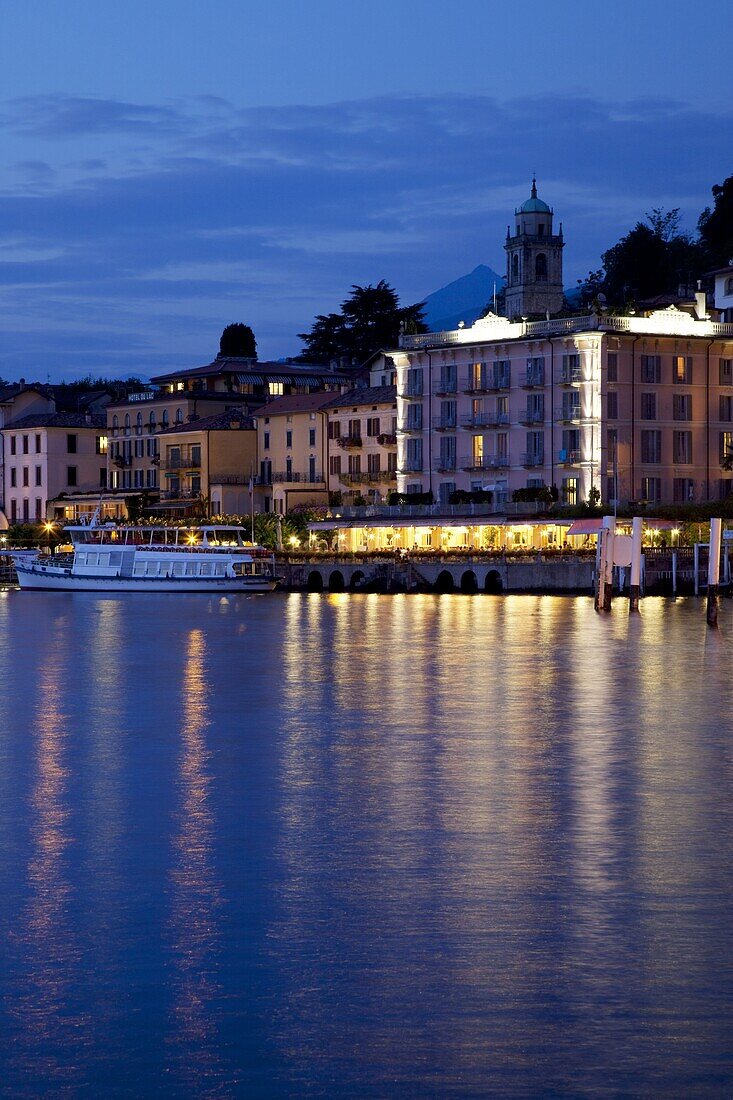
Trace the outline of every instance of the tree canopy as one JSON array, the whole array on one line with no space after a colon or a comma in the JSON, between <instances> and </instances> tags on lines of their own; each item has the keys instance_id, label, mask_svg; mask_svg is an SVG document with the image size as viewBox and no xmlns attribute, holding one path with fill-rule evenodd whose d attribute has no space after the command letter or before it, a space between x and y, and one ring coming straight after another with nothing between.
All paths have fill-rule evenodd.
<instances>
[{"instance_id":1,"label":"tree canopy","mask_svg":"<svg viewBox=\"0 0 733 1100\"><path fill-rule=\"evenodd\" d=\"M397 347L400 332L420 333L428 330L424 322L424 302L404 307L400 305L396 291L383 279L375 286L352 285L350 294L341 304L340 312L317 316L309 333L298 334L305 346L300 359L317 363L325 363L345 357L358 363L365 361L372 353L382 348Z\"/></svg>"},{"instance_id":2,"label":"tree canopy","mask_svg":"<svg viewBox=\"0 0 733 1100\"><path fill-rule=\"evenodd\" d=\"M714 201L713 208L707 207L702 213L698 221L698 230L701 243L705 251L709 268L727 266L733 259L733 176L729 176L721 185L713 185L712 190Z\"/></svg>"},{"instance_id":3,"label":"tree canopy","mask_svg":"<svg viewBox=\"0 0 733 1100\"><path fill-rule=\"evenodd\" d=\"M257 349L255 336L251 327L242 322L229 324L225 327L221 335L219 357L223 358L234 357L257 359Z\"/></svg>"}]
</instances>

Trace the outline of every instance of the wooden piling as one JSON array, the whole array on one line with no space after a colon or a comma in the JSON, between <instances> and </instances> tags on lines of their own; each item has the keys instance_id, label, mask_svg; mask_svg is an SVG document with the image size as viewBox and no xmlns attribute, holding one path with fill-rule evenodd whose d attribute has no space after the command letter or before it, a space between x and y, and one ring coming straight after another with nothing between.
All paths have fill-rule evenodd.
<instances>
[{"instance_id":1,"label":"wooden piling","mask_svg":"<svg viewBox=\"0 0 733 1100\"><path fill-rule=\"evenodd\" d=\"M639 611L639 606L641 579L642 523L642 517L634 517L632 523L632 547L629 601L629 611Z\"/></svg>"},{"instance_id":2,"label":"wooden piling","mask_svg":"<svg viewBox=\"0 0 733 1100\"><path fill-rule=\"evenodd\" d=\"M712 627L717 626L721 544L722 519L718 518L710 520L710 529L707 600L707 623Z\"/></svg>"}]
</instances>

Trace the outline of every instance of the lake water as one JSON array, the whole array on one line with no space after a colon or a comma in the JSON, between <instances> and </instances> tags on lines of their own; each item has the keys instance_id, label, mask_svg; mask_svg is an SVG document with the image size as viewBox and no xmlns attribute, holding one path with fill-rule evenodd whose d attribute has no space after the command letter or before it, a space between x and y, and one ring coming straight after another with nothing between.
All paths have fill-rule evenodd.
<instances>
[{"instance_id":1,"label":"lake water","mask_svg":"<svg viewBox=\"0 0 733 1100\"><path fill-rule=\"evenodd\" d=\"M451 1097L456 1096L731 1096L733 1086L733 607L723 604L718 632L707 630L702 602L647 600L633 619L619 599L611 616L598 617L586 598L334 595L238 597L24 593L0 592L0 938L0 1091L9 1096Z\"/></svg>"}]
</instances>

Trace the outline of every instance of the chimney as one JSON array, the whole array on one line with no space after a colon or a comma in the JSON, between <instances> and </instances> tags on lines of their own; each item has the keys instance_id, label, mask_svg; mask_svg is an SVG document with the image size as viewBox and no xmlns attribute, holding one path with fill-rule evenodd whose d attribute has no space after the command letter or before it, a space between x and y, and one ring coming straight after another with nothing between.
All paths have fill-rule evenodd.
<instances>
[{"instance_id":1,"label":"chimney","mask_svg":"<svg viewBox=\"0 0 733 1100\"><path fill-rule=\"evenodd\" d=\"M87 425L91 425L92 423L92 416L90 412L86 412L85 417L85 421Z\"/></svg>"},{"instance_id":2,"label":"chimney","mask_svg":"<svg viewBox=\"0 0 733 1100\"><path fill-rule=\"evenodd\" d=\"M705 320L707 317L707 310L706 293L701 288L701 282L698 280L698 288L695 294L695 303L696 301L695 311L696 315L699 320Z\"/></svg>"}]
</instances>

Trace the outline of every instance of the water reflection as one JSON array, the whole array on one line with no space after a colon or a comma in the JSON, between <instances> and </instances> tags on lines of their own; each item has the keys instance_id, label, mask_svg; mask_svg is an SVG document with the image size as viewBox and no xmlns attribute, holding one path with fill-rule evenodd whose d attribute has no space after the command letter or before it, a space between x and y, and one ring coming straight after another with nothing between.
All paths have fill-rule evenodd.
<instances>
[{"instance_id":1,"label":"water reflection","mask_svg":"<svg viewBox=\"0 0 733 1100\"><path fill-rule=\"evenodd\" d=\"M715 783L711 753L679 722L691 700L686 660L704 637L697 623L672 652L663 643L670 623L648 602L645 619L599 618L583 600L398 597L374 606L378 597L327 599L311 596L291 599L283 665L282 833L277 851L284 871L271 945L285 988L279 1020L282 1043L296 1082L301 1064L317 1065L325 1080L380 1092L394 1082L421 1091L471 1065L459 1078L466 1089L525 1095L529 1082L560 1090L583 1083L613 1045L629 1087L654 1051L659 1082L683 1072L685 1055L701 1043L725 1050L725 1027L713 1017L713 976L689 908L690 891L715 885L707 860L703 871L692 858L712 818ZM627 998L657 1014L653 1038L628 1025L617 1009ZM688 778L686 794L662 786L680 767ZM704 1005L694 1022L678 1009L686 996ZM731 873L716 861L718 898ZM304 611L309 624L306 639L296 627Z\"/></svg>"},{"instance_id":2,"label":"water reflection","mask_svg":"<svg viewBox=\"0 0 733 1100\"><path fill-rule=\"evenodd\" d=\"M72 839L70 773L67 761L70 731L64 705L66 622L60 617L40 654L37 698L33 724L29 732L34 744L34 773L29 800L30 856L27 866L27 900L19 919L15 947L21 950L23 971L14 985L14 995L9 1007L13 1025L16 1070L25 1080L27 1094L74 1088L79 1078L80 1049L89 1041L89 1013L75 1005L73 995L82 956L72 919L73 894L69 861Z\"/></svg>"},{"instance_id":3,"label":"water reflection","mask_svg":"<svg viewBox=\"0 0 733 1100\"><path fill-rule=\"evenodd\" d=\"M201 629L188 631L182 685L181 749L178 774L178 805L173 846L174 857L170 877L170 927L173 968L171 996L174 1026L169 1036L173 1071L180 1085L196 1095L207 1094L215 1088L221 1069L218 1047L217 1006L221 991L216 976L216 955L219 941L218 912L221 902L221 889L216 877L212 850L215 824L211 806L210 751L205 740L210 727L208 706L210 689L207 679L205 636Z\"/></svg>"}]
</instances>

